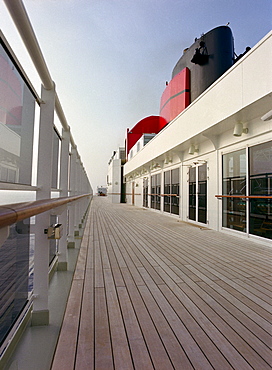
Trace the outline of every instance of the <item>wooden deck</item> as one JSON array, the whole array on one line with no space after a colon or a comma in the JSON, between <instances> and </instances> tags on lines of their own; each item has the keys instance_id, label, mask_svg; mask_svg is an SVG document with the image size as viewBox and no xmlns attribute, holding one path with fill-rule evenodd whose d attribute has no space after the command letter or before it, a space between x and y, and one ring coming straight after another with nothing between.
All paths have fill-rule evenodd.
<instances>
[{"instance_id":1,"label":"wooden deck","mask_svg":"<svg viewBox=\"0 0 272 370\"><path fill-rule=\"evenodd\" d=\"M165 370L208 369L253 369L260 370L271 369L272 359L272 321L271 303L272 279L271 268L272 248L246 240L190 225L162 214L126 205L111 205L105 197L97 197L93 200L82 243L61 332L52 367L53 370L86 369L106 370L113 369Z\"/></svg>"}]
</instances>

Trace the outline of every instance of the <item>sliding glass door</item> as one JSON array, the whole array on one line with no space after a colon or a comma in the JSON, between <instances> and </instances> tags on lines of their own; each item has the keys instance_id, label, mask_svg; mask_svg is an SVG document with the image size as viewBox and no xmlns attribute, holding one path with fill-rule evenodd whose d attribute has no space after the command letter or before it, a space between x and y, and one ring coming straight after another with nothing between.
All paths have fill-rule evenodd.
<instances>
[{"instance_id":1,"label":"sliding glass door","mask_svg":"<svg viewBox=\"0 0 272 370\"><path fill-rule=\"evenodd\" d=\"M267 238L272 239L272 200L266 197L272 195L272 141L261 144L249 148L249 168L250 190L250 195L258 197L259 198L250 198L249 217L249 231L251 234L261 236Z\"/></svg>"},{"instance_id":2,"label":"sliding glass door","mask_svg":"<svg viewBox=\"0 0 272 370\"><path fill-rule=\"evenodd\" d=\"M233 195L236 197L223 197L223 226L229 228L241 231L246 232L247 228L246 215L246 202L245 198L241 198L238 196L246 195L246 149L241 150L237 151L227 154L223 156L223 195Z\"/></svg>"},{"instance_id":3,"label":"sliding glass door","mask_svg":"<svg viewBox=\"0 0 272 370\"><path fill-rule=\"evenodd\" d=\"M174 214L179 214L179 186L180 188L179 179L179 168L178 168L164 172L164 212L168 212Z\"/></svg>"},{"instance_id":4,"label":"sliding glass door","mask_svg":"<svg viewBox=\"0 0 272 370\"><path fill-rule=\"evenodd\" d=\"M189 168L189 219L195 221L203 223L207 223L207 164L206 163L198 165Z\"/></svg>"},{"instance_id":5,"label":"sliding glass door","mask_svg":"<svg viewBox=\"0 0 272 370\"><path fill-rule=\"evenodd\" d=\"M222 218L222 223L223 227L230 228L235 230L270 239L272 239L272 204L271 200L272 192L272 141L249 147L248 150L244 149L223 155L223 194L227 197L223 197Z\"/></svg>"}]
</instances>

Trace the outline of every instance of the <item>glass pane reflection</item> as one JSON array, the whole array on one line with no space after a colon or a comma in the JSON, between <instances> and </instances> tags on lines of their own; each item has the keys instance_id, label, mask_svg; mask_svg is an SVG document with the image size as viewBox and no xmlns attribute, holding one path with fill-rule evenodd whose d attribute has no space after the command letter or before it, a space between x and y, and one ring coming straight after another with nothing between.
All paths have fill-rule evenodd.
<instances>
[{"instance_id":1,"label":"glass pane reflection","mask_svg":"<svg viewBox=\"0 0 272 370\"><path fill-rule=\"evenodd\" d=\"M1 44L0 45L0 181L5 182L25 184L31 185L32 165L33 132L34 124L35 99L30 90L18 71L15 65Z\"/></svg>"},{"instance_id":2,"label":"glass pane reflection","mask_svg":"<svg viewBox=\"0 0 272 370\"><path fill-rule=\"evenodd\" d=\"M223 195L246 195L246 150L245 149L227 154L223 156ZM246 232L246 202L245 198L223 198L223 226L229 228L244 232Z\"/></svg>"},{"instance_id":3,"label":"glass pane reflection","mask_svg":"<svg viewBox=\"0 0 272 370\"><path fill-rule=\"evenodd\" d=\"M264 196L272 195L272 141L257 145L249 149L250 161L250 195L261 196L266 197ZM271 199L262 198L250 199L250 217L249 221L250 233L256 235L267 238L272 239L272 204Z\"/></svg>"},{"instance_id":4,"label":"glass pane reflection","mask_svg":"<svg viewBox=\"0 0 272 370\"><path fill-rule=\"evenodd\" d=\"M0 248L0 342L2 343L6 336L27 302L29 294L29 285L30 287L29 276L30 240L30 224L29 219L27 219L11 226L10 229L10 234L7 240Z\"/></svg>"}]
</instances>

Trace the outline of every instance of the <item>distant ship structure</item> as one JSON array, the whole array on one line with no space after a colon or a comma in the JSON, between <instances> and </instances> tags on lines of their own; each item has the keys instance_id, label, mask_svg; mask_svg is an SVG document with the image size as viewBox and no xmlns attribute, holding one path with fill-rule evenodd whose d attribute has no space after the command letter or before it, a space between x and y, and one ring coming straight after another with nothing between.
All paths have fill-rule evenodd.
<instances>
[{"instance_id":1,"label":"distant ship structure","mask_svg":"<svg viewBox=\"0 0 272 370\"><path fill-rule=\"evenodd\" d=\"M175 66L172 72L172 80L166 82L166 86L161 97L160 106L160 115L147 117L140 121L131 129L127 129L126 148L127 157L129 158L129 152L143 134L156 134L184 110L214 82L232 66L236 59L244 55L235 56L232 30L227 26L220 26L204 34L198 39L188 48L184 49L184 53Z\"/></svg>"},{"instance_id":2,"label":"distant ship structure","mask_svg":"<svg viewBox=\"0 0 272 370\"><path fill-rule=\"evenodd\" d=\"M107 187L105 186L103 187L102 185L101 187L97 187L97 195L100 196L107 196Z\"/></svg>"},{"instance_id":3,"label":"distant ship structure","mask_svg":"<svg viewBox=\"0 0 272 370\"><path fill-rule=\"evenodd\" d=\"M272 32L270 32L252 48L247 47L242 54L236 55L234 51L234 42L231 29L227 26L220 26L198 37L190 47L185 49L181 57L173 68L171 80L166 82L161 98L159 115L146 117L127 130L125 148L118 148L127 154L125 163L116 155L109 165L107 181L109 199L113 202L123 202L143 208L170 214L183 221L206 226L212 230L232 232L240 236L246 235L253 238L272 239L272 175L271 162L272 158L271 123L272 116L271 105L272 88L271 67L267 61L272 59Z\"/></svg>"}]
</instances>

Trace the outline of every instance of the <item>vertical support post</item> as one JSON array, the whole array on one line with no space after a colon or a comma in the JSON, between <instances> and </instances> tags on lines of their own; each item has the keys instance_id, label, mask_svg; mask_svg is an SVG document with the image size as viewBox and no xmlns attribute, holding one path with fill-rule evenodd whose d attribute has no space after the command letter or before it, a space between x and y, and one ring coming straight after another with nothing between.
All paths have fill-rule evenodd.
<instances>
[{"instance_id":1,"label":"vertical support post","mask_svg":"<svg viewBox=\"0 0 272 370\"><path fill-rule=\"evenodd\" d=\"M48 293L49 277L48 278L49 262L49 241L44 233L44 229L47 229L50 224L50 212L45 212L36 216L35 235L34 270L34 298L32 320L32 325L49 325ZM52 157L53 153L53 127L55 100L55 88L47 91L42 85L42 92L41 96L42 100L40 111L39 144L37 175L37 183L39 190L37 190L36 197L37 200L51 198Z\"/></svg>"},{"instance_id":2,"label":"vertical support post","mask_svg":"<svg viewBox=\"0 0 272 370\"><path fill-rule=\"evenodd\" d=\"M148 194L151 194L151 175L149 172L148 177ZM148 208L151 208L151 197L152 196L148 195Z\"/></svg>"},{"instance_id":3,"label":"vertical support post","mask_svg":"<svg viewBox=\"0 0 272 370\"><path fill-rule=\"evenodd\" d=\"M73 201L68 207L69 211L69 224L68 241L68 245L67 243L68 248L74 248L75 246L74 236L75 230L75 226L74 228L75 222L75 205ZM76 148L72 148L71 150L70 165L70 196L74 196L75 195L75 191L76 171L76 162L77 152Z\"/></svg>"},{"instance_id":4,"label":"vertical support post","mask_svg":"<svg viewBox=\"0 0 272 370\"><path fill-rule=\"evenodd\" d=\"M75 170L76 177L75 175L75 195L79 195L79 190L80 174L79 170L80 162L80 158L77 151L76 155ZM80 202L75 202L75 210L74 229L74 234L75 236L79 236L79 222L80 206Z\"/></svg>"},{"instance_id":5,"label":"vertical support post","mask_svg":"<svg viewBox=\"0 0 272 370\"><path fill-rule=\"evenodd\" d=\"M223 194L223 158L221 153L217 146L215 147L216 153L216 175L213 177L217 180L216 181L217 194ZM216 201L217 221L216 230L219 231L222 229L223 225L223 205L224 207L223 197L221 201L217 197Z\"/></svg>"},{"instance_id":6,"label":"vertical support post","mask_svg":"<svg viewBox=\"0 0 272 370\"><path fill-rule=\"evenodd\" d=\"M79 157L78 166L78 174L77 178L78 178L77 190L78 194L82 194L82 187L81 189L82 183L82 163ZM77 226L80 230L82 227L82 215L83 203L81 199L78 203L78 215Z\"/></svg>"},{"instance_id":7,"label":"vertical support post","mask_svg":"<svg viewBox=\"0 0 272 370\"><path fill-rule=\"evenodd\" d=\"M68 182L69 152L70 134L70 130L66 130L62 129L61 153L60 162L60 190L61 188L60 195L62 197L68 197ZM63 226L63 235L59 241L59 251L58 266L58 270L65 271L67 270L68 259L67 250L67 216L68 208L66 204L63 211L59 217L59 221Z\"/></svg>"}]
</instances>

